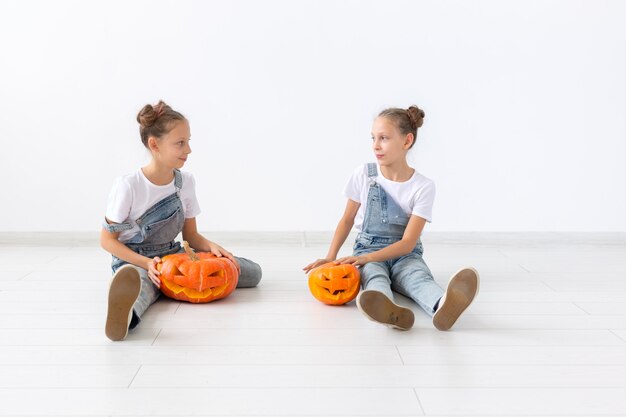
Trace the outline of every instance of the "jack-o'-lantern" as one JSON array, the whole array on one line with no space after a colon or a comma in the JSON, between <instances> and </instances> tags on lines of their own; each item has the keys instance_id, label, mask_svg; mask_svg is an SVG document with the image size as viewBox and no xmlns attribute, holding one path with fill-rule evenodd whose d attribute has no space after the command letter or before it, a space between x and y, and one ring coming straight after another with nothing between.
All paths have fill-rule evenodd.
<instances>
[{"instance_id":1,"label":"jack-o'-lantern","mask_svg":"<svg viewBox=\"0 0 626 417\"><path fill-rule=\"evenodd\" d=\"M326 304L333 305L341 305L352 301L358 294L360 287L360 275L358 270L354 265L348 264L341 264L337 265L332 262L330 262L310 270L308 283L311 294L318 300Z\"/></svg>"},{"instance_id":2,"label":"jack-o'-lantern","mask_svg":"<svg viewBox=\"0 0 626 417\"><path fill-rule=\"evenodd\" d=\"M232 261L224 257L218 257L210 253L201 252L195 253L189 246L187 242L183 242L186 253L180 253L164 256L157 265L157 270L160 271L161 287L162 293L173 299L195 303L205 303L226 297L232 293L237 285L239 274L237 269Z\"/></svg>"}]
</instances>

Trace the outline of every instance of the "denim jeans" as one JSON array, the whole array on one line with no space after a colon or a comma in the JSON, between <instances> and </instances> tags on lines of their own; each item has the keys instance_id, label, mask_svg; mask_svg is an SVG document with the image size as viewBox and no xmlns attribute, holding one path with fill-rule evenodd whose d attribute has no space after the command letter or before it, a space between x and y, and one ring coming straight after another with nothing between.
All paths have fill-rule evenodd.
<instances>
[{"instance_id":1,"label":"denim jeans","mask_svg":"<svg viewBox=\"0 0 626 417\"><path fill-rule=\"evenodd\" d=\"M431 316L434 314L436 305L444 293L443 289L436 283L430 270L422 258L422 245L418 243L414 250L408 254L401 257L381 262L370 262L360 267L362 289L380 291L392 300L394 300L392 290L412 299ZM380 243L383 239L375 237L365 237L361 235L356 241L354 248L354 256L367 254L384 248L389 245Z\"/></svg>"}]
</instances>

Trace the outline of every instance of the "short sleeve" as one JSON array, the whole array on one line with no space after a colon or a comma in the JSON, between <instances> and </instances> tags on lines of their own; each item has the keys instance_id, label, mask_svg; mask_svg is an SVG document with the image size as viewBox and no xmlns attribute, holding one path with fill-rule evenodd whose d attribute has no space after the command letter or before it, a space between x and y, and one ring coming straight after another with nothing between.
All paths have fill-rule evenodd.
<instances>
[{"instance_id":1,"label":"short sleeve","mask_svg":"<svg viewBox=\"0 0 626 417\"><path fill-rule=\"evenodd\" d=\"M361 203L361 191L362 191L365 179L364 176L364 166L359 166L352 174L347 183L344 189L343 193L345 197L357 203Z\"/></svg>"},{"instance_id":2,"label":"short sleeve","mask_svg":"<svg viewBox=\"0 0 626 417\"><path fill-rule=\"evenodd\" d=\"M424 218L427 222L432 222L432 210L434 202L436 191L435 185L433 181L428 181L425 185L418 190L415 196L414 204L412 210L412 214Z\"/></svg>"},{"instance_id":3,"label":"short sleeve","mask_svg":"<svg viewBox=\"0 0 626 417\"><path fill-rule=\"evenodd\" d=\"M192 174L188 174L188 178L185 179L183 186L185 189L183 195L183 202L184 208L185 218L193 218L200 214L201 210L197 198L195 190L196 188L195 179Z\"/></svg>"},{"instance_id":4,"label":"short sleeve","mask_svg":"<svg viewBox=\"0 0 626 417\"><path fill-rule=\"evenodd\" d=\"M122 223L128 219L133 199L132 191L130 185L122 178L118 178L114 184L109 194L106 212L105 214L106 218L115 223Z\"/></svg>"}]
</instances>

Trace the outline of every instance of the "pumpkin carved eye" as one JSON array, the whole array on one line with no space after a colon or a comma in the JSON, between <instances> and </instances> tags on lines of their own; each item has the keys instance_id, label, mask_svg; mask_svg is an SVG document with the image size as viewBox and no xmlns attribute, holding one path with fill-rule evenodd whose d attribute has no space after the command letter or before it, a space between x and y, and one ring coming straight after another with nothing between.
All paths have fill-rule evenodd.
<instances>
[{"instance_id":1,"label":"pumpkin carved eye","mask_svg":"<svg viewBox=\"0 0 626 417\"><path fill-rule=\"evenodd\" d=\"M320 266L312 270L309 274L309 279L308 283L311 294L318 300L326 304L333 305L341 305L349 302L353 300L359 292L360 284L360 275L358 269L352 265L346 264L336 265L332 262Z\"/></svg>"},{"instance_id":2,"label":"pumpkin carved eye","mask_svg":"<svg viewBox=\"0 0 626 417\"><path fill-rule=\"evenodd\" d=\"M170 298L193 303L205 303L226 297L233 292L237 284L239 275L236 267L231 261L224 257L218 258L210 253L194 253L187 242L182 242L186 252L163 257L157 268L161 273L161 292Z\"/></svg>"}]
</instances>

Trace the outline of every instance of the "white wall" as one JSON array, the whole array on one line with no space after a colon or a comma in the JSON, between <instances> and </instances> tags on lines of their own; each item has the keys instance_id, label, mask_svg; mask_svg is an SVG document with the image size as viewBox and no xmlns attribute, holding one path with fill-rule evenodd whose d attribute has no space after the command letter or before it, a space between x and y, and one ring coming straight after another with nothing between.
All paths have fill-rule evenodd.
<instances>
[{"instance_id":1,"label":"white wall","mask_svg":"<svg viewBox=\"0 0 626 417\"><path fill-rule=\"evenodd\" d=\"M101 1L19 1L0 2L0 162L3 169L0 231L97 231L113 179L148 161L140 142L135 117L141 105L161 98L186 115L191 123L193 152L186 168L195 174L203 213L198 219L200 230L333 230L345 204L341 189L356 165L371 160L369 132L373 118L383 107L417 104L427 111L411 161L417 169L437 182L438 192L431 231L626 231L626 29L626 1L285 1Z\"/></svg>"}]
</instances>

